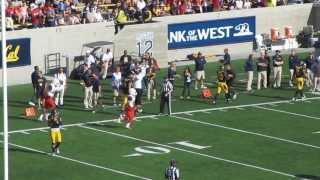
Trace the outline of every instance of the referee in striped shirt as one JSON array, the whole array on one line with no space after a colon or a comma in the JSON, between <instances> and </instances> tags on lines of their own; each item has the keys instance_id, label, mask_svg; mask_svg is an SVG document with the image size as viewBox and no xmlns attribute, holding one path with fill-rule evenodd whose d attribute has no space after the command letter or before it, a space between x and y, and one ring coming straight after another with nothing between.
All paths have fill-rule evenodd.
<instances>
[{"instance_id":1,"label":"referee in striped shirt","mask_svg":"<svg viewBox=\"0 0 320 180\"><path fill-rule=\"evenodd\" d=\"M179 180L180 178L180 174L179 170L176 166L176 162L175 160L171 160L170 162L170 166L167 168L166 169L165 174L165 178L168 180Z\"/></svg>"},{"instance_id":2,"label":"referee in striped shirt","mask_svg":"<svg viewBox=\"0 0 320 180\"><path fill-rule=\"evenodd\" d=\"M171 95L173 90L173 86L168 77L165 77L161 87L161 91L160 108L160 114L163 114L164 112L165 105L167 106L168 112L169 117L171 114Z\"/></svg>"}]
</instances>

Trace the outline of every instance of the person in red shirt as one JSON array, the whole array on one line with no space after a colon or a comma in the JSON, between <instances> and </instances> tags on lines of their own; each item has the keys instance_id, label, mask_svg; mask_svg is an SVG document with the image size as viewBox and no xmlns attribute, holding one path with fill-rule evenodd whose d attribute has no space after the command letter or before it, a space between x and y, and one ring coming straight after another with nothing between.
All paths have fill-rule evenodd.
<instances>
[{"instance_id":1,"label":"person in red shirt","mask_svg":"<svg viewBox=\"0 0 320 180\"><path fill-rule=\"evenodd\" d=\"M133 98L130 96L128 96L128 102L125 106L124 110L121 116L120 115L120 119L125 120L126 122L126 128L131 129L131 126L134 121L136 118L137 107L135 106Z\"/></svg>"},{"instance_id":2,"label":"person in red shirt","mask_svg":"<svg viewBox=\"0 0 320 180\"><path fill-rule=\"evenodd\" d=\"M43 13L41 8L36 6L37 5L31 5L31 20L33 28L37 28L42 27L43 21Z\"/></svg>"},{"instance_id":3,"label":"person in red shirt","mask_svg":"<svg viewBox=\"0 0 320 180\"><path fill-rule=\"evenodd\" d=\"M45 120L47 121L49 115L52 110L56 109L56 106L54 97L54 93L50 91L52 91L52 88L50 84L48 87L48 93L47 91L42 99L42 106L43 112L40 116L39 119L40 121Z\"/></svg>"}]
</instances>

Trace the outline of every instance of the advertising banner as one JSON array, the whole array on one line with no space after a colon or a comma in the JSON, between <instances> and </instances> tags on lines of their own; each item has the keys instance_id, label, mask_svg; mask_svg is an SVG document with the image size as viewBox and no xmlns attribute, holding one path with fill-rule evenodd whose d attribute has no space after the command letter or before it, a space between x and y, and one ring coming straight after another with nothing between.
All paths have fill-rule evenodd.
<instances>
[{"instance_id":1,"label":"advertising banner","mask_svg":"<svg viewBox=\"0 0 320 180\"><path fill-rule=\"evenodd\" d=\"M21 39L17 39L7 40L7 67L17 67L22 66L31 65L30 48L30 38L19 38ZM0 57L0 67L2 67L2 57ZM0 49L1 51L1 46Z\"/></svg>"},{"instance_id":2,"label":"advertising banner","mask_svg":"<svg viewBox=\"0 0 320 180\"><path fill-rule=\"evenodd\" d=\"M191 22L187 23L169 24L168 27L168 49L172 49L189 48L206 46L235 43L246 42L253 41L255 37L256 27L255 16L249 16L247 17L243 17L226 19L222 19L207 21Z\"/></svg>"}]
</instances>

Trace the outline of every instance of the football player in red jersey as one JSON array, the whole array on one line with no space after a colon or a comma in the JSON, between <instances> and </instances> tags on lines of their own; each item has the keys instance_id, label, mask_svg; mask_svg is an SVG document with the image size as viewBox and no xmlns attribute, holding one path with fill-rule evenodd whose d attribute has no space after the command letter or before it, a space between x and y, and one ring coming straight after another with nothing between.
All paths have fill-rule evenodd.
<instances>
[{"instance_id":1,"label":"football player in red jersey","mask_svg":"<svg viewBox=\"0 0 320 180\"><path fill-rule=\"evenodd\" d=\"M54 93L52 91L52 87L53 86L49 85L47 90L44 95L42 99L42 106L43 112L40 116L39 119L40 121L45 120L47 121L49 115L52 110L56 109L56 106L54 97Z\"/></svg>"},{"instance_id":2,"label":"football player in red jersey","mask_svg":"<svg viewBox=\"0 0 320 180\"><path fill-rule=\"evenodd\" d=\"M128 98L128 102L126 106L125 105L124 113L124 117L123 117L126 122L127 122L126 124L126 128L131 129L131 126L134 121L136 118L137 107L136 107L132 97L130 95Z\"/></svg>"}]
</instances>

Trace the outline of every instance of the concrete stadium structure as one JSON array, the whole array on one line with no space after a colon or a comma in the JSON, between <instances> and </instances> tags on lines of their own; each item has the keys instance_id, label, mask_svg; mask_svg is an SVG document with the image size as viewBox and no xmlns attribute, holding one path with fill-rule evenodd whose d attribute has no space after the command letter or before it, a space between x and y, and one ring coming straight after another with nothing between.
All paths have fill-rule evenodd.
<instances>
[{"instance_id":1,"label":"concrete stadium structure","mask_svg":"<svg viewBox=\"0 0 320 180\"><path fill-rule=\"evenodd\" d=\"M301 30L305 25L313 25L315 30L320 30L320 7L309 4L294 5L271 8L265 8L217 12L201 14L174 16L154 18L154 23L130 25L127 26L115 36L114 33L114 27L105 23L86 24L48 28L11 31L7 33L8 39L31 38L31 47L31 66L12 67L8 69L8 78L9 85L30 83L30 75L35 65L39 65L43 70L44 66L44 58L46 54L55 53L59 53L72 59L75 56L80 55L82 44L97 41L111 41L115 43L115 58L119 57L124 49L128 49L131 54L138 54L138 49L137 44L142 39L147 36L153 40L152 51L153 55L159 62L161 66L166 66L170 60L185 58L186 54L196 52L200 50L205 54L221 54L226 47L232 49L231 55L241 55L252 53L252 42L230 44L181 49L168 50L168 24L199 21L204 21L249 16L255 16L256 20L256 34L269 33L272 27L278 27L282 32L285 26L292 26L293 31L296 33Z\"/></svg>"}]
</instances>

